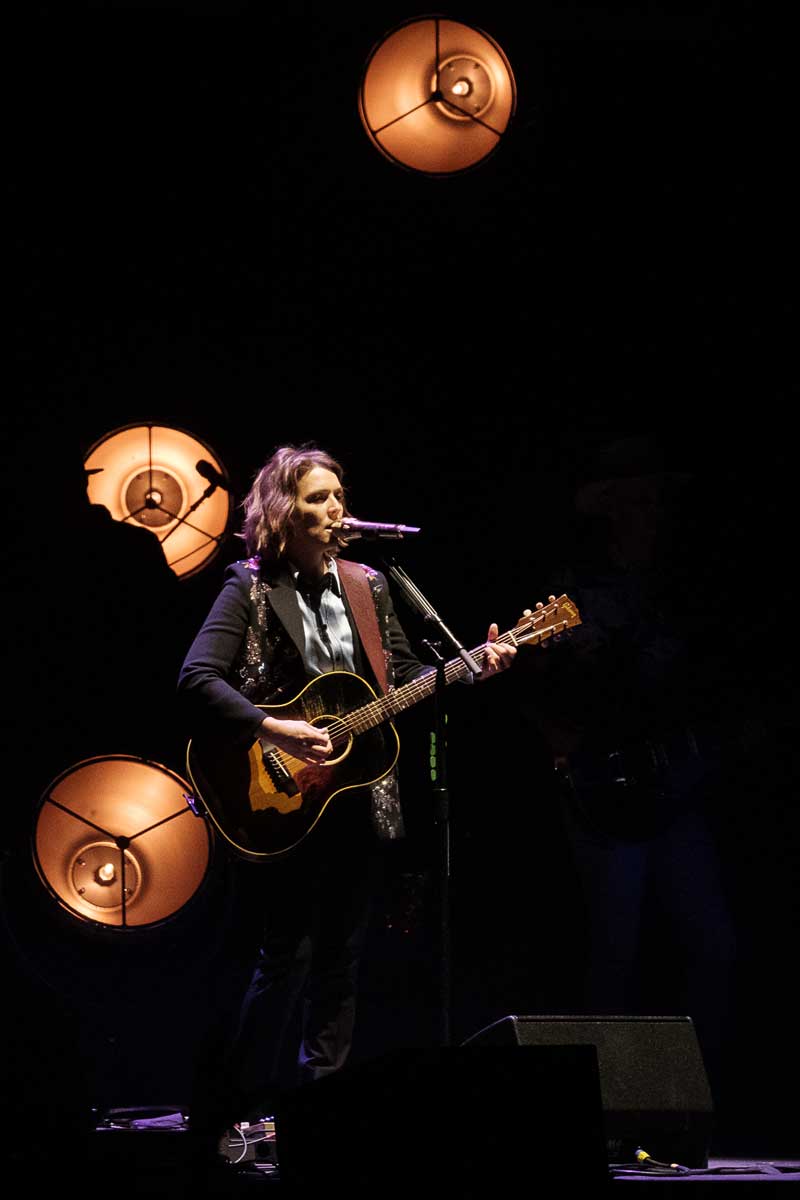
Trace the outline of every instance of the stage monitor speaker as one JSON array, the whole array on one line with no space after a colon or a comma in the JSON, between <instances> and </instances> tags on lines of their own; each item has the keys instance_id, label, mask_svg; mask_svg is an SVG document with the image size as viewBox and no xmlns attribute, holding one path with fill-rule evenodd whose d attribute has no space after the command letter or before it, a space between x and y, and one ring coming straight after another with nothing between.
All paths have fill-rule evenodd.
<instances>
[{"instance_id":1,"label":"stage monitor speaker","mask_svg":"<svg viewBox=\"0 0 800 1200\"><path fill-rule=\"evenodd\" d=\"M286 1093L277 1103L275 1114L276 1153L282 1183L302 1191L313 1186L330 1188L337 1178L348 1193L372 1187L383 1197L408 1197L421 1188L435 1188L459 1196L486 1196L490 1188L515 1189L522 1184L532 1195L541 1184L544 1196L569 1183L592 1195L609 1183L597 1056L593 1046L484 1046L402 1050L327 1076Z\"/></svg>"},{"instance_id":2,"label":"stage monitor speaker","mask_svg":"<svg viewBox=\"0 0 800 1200\"><path fill-rule=\"evenodd\" d=\"M712 1097L692 1019L679 1016L524 1016L508 1015L468 1038L464 1045L536 1047L592 1044L597 1052L607 1154L610 1163L633 1162L636 1149L641 1147L655 1160L702 1168L707 1167L713 1115Z\"/></svg>"}]
</instances>

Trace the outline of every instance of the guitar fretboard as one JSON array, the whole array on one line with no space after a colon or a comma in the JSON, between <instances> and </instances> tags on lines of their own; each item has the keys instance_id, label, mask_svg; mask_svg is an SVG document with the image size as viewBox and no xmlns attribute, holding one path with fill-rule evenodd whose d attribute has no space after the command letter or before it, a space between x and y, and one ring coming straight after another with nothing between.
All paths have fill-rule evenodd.
<instances>
[{"instance_id":1,"label":"guitar fretboard","mask_svg":"<svg viewBox=\"0 0 800 1200\"><path fill-rule=\"evenodd\" d=\"M431 695L437 685L437 668L431 667L421 675L387 694L332 720L327 727L332 743L340 742L378 726ZM577 610L567 596L563 595L557 600L530 613L512 629L498 636L497 642L518 646L524 643L537 643L551 636L559 634L581 621ZM470 671L462 657L458 657L447 662L444 667L444 680L446 685L468 677ZM486 656L488 643L484 643L470 652L473 660L482 668Z\"/></svg>"},{"instance_id":2,"label":"guitar fretboard","mask_svg":"<svg viewBox=\"0 0 800 1200\"><path fill-rule=\"evenodd\" d=\"M327 728L332 741L341 740L378 726L433 694L437 679L437 668L430 668L426 672L384 696L379 697L362 707L332 721ZM444 669L445 686L469 676L469 668L460 657L446 663ZM486 654L486 643L471 651L471 656L478 665L482 667ZM515 639L510 632L497 637L499 642L512 643Z\"/></svg>"}]
</instances>

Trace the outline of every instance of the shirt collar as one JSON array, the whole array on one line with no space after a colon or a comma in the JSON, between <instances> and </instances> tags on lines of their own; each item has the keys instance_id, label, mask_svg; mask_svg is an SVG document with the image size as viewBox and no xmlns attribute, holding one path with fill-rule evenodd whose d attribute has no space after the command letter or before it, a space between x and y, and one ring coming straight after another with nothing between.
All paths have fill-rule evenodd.
<instances>
[{"instance_id":1,"label":"shirt collar","mask_svg":"<svg viewBox=\"0 0 800 1200\"><path fill-rule=\"evenodd\" d=\"M301 579L299 570L290 562L289 567L292 580L296 588L304 595L311 595L322 594L326 589L332 592L341 599L341 584L335 561L332 557L327 559L327 568L326 572L317 583L312 584L305 580Z\"/></svg>"}]
</instances>

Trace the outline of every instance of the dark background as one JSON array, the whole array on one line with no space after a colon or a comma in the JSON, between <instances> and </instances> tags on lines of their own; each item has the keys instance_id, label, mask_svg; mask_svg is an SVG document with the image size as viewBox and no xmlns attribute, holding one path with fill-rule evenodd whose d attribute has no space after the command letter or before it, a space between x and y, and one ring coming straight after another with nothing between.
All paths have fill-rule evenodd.
<instances>
[{"instance_id":1,"label":"dark background","mask_svg":"<svg viewBox=\"0 0 800 1200\"><path fill-rule=\"evenodd\" d=\"M182 1102L199 1024L237 941L236 891L221 854L199 901L147 943L93 937L61 920L23 882L28 826L51 775L47 729L64 723L63 699L47 677L57 653L43 618L60 594L50 566L71 465L109 430L149 419L186 428L212 446L229 473L237 502L274 446L313 438L346 463L353 507L361 517L420 525L423 535L402 545L402 562L456 635L472 646L493 619L504 629L551 590L546 568L558 550L574 484L597 442L629 432L655 432L671 464L698 480L691 570L675 582L675 603L703 606L771 732L725 798L723 850L742 946L730 1104L746 1129L789 1128L781 1091L796 1070L797 788L794 628L794 368L796 195L791 180L790 80L781 25L711 4L469 5L450 15L482 26L504 46L516 75L520 101L510 134L490 160L457 179L426 180L391 165L372 148L357 118L356 89L369 49L386 30L417 12L392 6L207 4L29 5L9 21L6 172L11 370L4 407L5 510L11 535L7 674L13 770L5 895L10 958L19 966L18 1056L35 1106L62 1080L59 1104L119 1105ZM574 892L544 791L540 749L524 720L525 670L452 700L454 1036L460 1039L509 1012L557 1012L573 970ZM437 1036L437 939L429 886L438 866L427 791L428 713L413 712L400 730L412 838L401 854L365 974L359 1054ZM181 584L171 635L156 669L152 717L162 762L181 773L183 744L164 680L180 660L241 543L229 538L211 568ZM138 660L99 644L110 692L124 696L155 655ZM96 753L139 753L123 728ZM114 710L89 687L83 705Z\"/></svg>"}]
</instances>

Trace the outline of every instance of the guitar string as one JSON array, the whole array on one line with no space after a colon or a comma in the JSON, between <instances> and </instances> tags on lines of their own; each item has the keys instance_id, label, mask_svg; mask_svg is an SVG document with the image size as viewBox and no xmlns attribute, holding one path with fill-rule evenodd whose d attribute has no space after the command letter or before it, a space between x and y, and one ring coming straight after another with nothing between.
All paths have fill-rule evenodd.
<instances>
[{"instance_id":1,"label":"guitar string","mask_svg":"<svg viewBox=\"0 0 800 1200\"><path fill-rule=\"evenodd\" d=\"M362 733L383 723L388 718L403 711L430 694L435 686L436 671L432 668L429 672L385 696L381 696L348 714L333 719L327 727L332 743L339 739ZM523 640L541 639L559 631L559 624L566 628L566 622L554 623L541 630L536 630L535 623L549 613L549 608L529 619L534 631ZM459 659L452 659L444 665L445 681L448 685L467 672L466 665ZM497 641L517 645L520 640L513 629L497 637ZM486 655L487 642L471 652L473 658L482 665ZM274 751L279 762L283 763L292 758L279 751Z\"/></svg>"},{"instance_id":2,"label":"guitar string","mask_svg":"<svg viewBox=\"0 0 800 1200\"><path fill-rule=\"evenodd\" d=\"M431 692L435 684L435 669L386 696L379 697L351 713L335 719L327 727L332 740L353 733L360 733L383 722L388 714L401 712ZM445 676L447 685L468 671L461 659L452 659L445 666ZM497 642L517 644L518 639L513 630L498 636ZM482 664L486 655L487 643L472 651L472 656ZM540 637L546 631L538 631Z\"/></svg>"}]
</instances>

